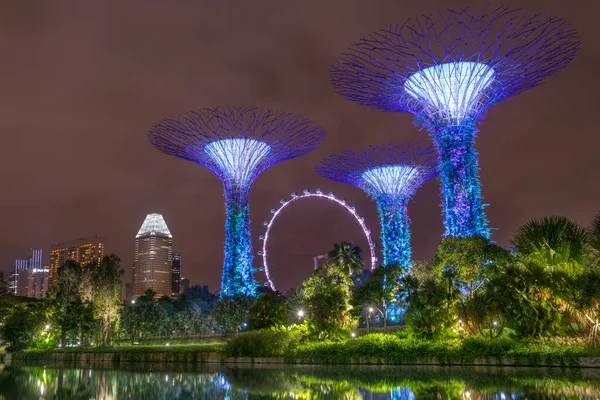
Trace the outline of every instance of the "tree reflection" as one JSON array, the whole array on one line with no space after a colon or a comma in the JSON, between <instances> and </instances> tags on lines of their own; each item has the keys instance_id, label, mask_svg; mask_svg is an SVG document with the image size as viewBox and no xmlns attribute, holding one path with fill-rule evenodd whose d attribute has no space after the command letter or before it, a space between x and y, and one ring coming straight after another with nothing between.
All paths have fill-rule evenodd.
<instances>
[{"instance_id":1,"label":"tree reflection","mask_svg":"<svg viewBox=\"0 0 600 400\"><path fill-rule=\"evenodd\" d=\"M145 366L153 371L131 370L53 368L8 366L0 371L0 400L11 399L59 399L63 400L88 399L112 400L121 399L308 399L406 400L439 398L450 399L569 398L591 399L600 396L600 376L585 376L579 370L566 370L478 368L370 367L347 367L341 366L228 368L224 367L207 371L182 370L174 372L175 366Z\"/></svg>"}]
</instances>

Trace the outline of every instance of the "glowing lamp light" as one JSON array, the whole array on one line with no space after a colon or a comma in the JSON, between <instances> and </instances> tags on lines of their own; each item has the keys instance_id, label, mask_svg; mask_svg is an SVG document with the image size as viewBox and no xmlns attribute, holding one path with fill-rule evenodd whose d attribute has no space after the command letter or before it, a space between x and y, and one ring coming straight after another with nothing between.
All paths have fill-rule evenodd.
<instances>
[{"instance_id":1,"label":"glowing lamp light","mask_svg":"<svg viewBox=\"0 0 600 400\"><path fill-rule=\"evenodd\" d=\"M135 304L136 301L135 300L131 300L131 304Z\"/></svg>"},{"instance_id":2,"label":"glowing lamp light","mask_svg":"<svg viewBox=\"0 0 600 400\"><path fill-rule=\"evenodd\" d=\"M243 138L232 138L228 139L217 140L207 144L204 149L205 153L215 162L220 170L226 172L229 178L235 186L244 186L250 184L252 180L252 175L260 163L270 152L270 146L266 143L255 139Z\"/></svg>"},{"instance_id":3,"label":"glowing lamp light","mask_svg":"<svg viewBox=\"0 0 600 400\"><path fill-rule=\"evenodd\" d=\"M371 313L375 310L371 307L368 308L369 313Z\"/></svg>"},{"instance_id":4,"label":"glowing lamp light","mask_svg":"<svg viewBox=\"0 0 600 400\"><path fill-rule=\"evenodd\" d=\"M297 313L298 317L301 318L304 316L304 312L303 310L299 310Z\"/></svg>"},{"instance_id":5,"label":"glowing lamp light","mask_svg":"<svg viewBox=\"0 0 600 400\"><path fill-rule=\"evenodd\" d=\"M423 107L429 111L431 115L439 115L442 119L460 122L478 112L482 103L481 99L485 92L494 81L496 75L494 69L483 63L471 62L450 62L436 65L420 70L409 77L403 85L406 92L422 103Z\"/></svg>"},{"instance_id":6,"label":"glowing lamp light","mask_svg":"<svg viewBox=\"0 0 600 400\"><path fill-rule=\"evenodd\" d=\"M390 195L397 195L404 194L408 188L411 188L415 177L418 173L418 168L405 165L397 165L393 166L386 166L369 169L362 173L362 177L374 193L384 193Z\"/></svg>"},{"instance_id":7,"label":"glowing lamp light","mask_svg":"<svg viewBox=\"0 0 600 400\"><path fill-rule=\"evenodd\" d=\"M352 332L351 335L352 338L355 338L356 337L356 333Z\"/></svg>"}]
</instances>

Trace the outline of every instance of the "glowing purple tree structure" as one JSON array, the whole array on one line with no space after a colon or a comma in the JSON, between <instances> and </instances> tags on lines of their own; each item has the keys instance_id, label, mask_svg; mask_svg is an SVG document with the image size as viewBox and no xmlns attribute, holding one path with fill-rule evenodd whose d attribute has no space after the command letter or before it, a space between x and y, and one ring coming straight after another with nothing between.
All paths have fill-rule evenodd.
<instances>
[{"instance_id":1,"label":"glowing purple tree structure","mask_svg":"<svg viewBox=\"0 0 600 400\"><path fill-rule=\"evenodd\" d=\"M304 117L280 111L245 107L225 107L212 109L203 109L186 113L178 117L166 118L158 122L149 130L149 138L152 144L164 153L197 163L211 170L223 183L226 202L226 212L224 260L221 292L221 296L245 295L254 296L256 287L252 265L253 261L249 215L248 196L252 184L259 174L276 163L304 155L318 148L325 138L324 130L316 123Z\"/></svg>"},{"instance_id":2,"label":"glowing purple tree structure","mask_svg":"<svg viewBox=\"0 0 600 400\"><path fill-rule=\"evenodd\" d=\"M391 144L382 144L362 149L351 149L326 157L316 167L317 173L326 178L350 184L361 188L376 202L381 224L381 237L383 256L383 266L396 264L406 269L410 268L411 253L409 225L410 221L407 211L407 205L415 192L423 183L437 175L436 167L437 157L432 147L423 147L416 144L397 145Z\"/></svg>"},{"instance_id":3,"label":"glowing purple tree structure","mask_svg":"<svg viewBox=\"0 0 600 400\"><path fill-rule=\"evenodd\" d=\"M478 170L478 156L474 146L477 132L476 125L492 105L542 83L548 77L567 65L575 56L579 48L578 32L566 21L546 14L532 13L501 6L459 9L413 19L370 34L353 45L339 58L330 75L331 82L338 94L362 105L384 111L409 112L415 114L415 124L428 130L437 148L440 161L439 166L445 223L445 236L464 236L479 235L490 237L481 197Z\"/></svg>"}]
</instances>

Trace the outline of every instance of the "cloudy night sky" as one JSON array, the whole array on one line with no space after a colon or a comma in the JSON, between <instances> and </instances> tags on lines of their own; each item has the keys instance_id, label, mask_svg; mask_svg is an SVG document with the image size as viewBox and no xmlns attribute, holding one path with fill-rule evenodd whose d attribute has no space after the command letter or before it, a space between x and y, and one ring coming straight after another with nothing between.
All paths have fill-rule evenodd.
<instances>
[{"instance_id":1,"label":"cloudy night sky","mask_svg":"<svg viewBox=\"0 0 600 400\"><path fill-rule=\"evenodd\" d=\"M301 114L319 122L327 131L326 143L316 152L272 167L257 178L250 195L250 212L256 253L269 211L292 192L320 188L348 198L378 236L379 230L375 206L358 188L322 179L313 170L319 159L343 148L393 141L428 141L427 134L413 126L411 114L385 113L365 108L336 95L329 84L329 71L337 56L363 35L414 16L469 4L444 0L163 1L143 0L84 2L83 1L4 1L0 7L0 46L4 60L0 64L0 128L3 140L0 146L0 268L8 272L16 259L28 257L28 248L43 248L47 260L50 243L99 234L108 237L107 250L119 256L126 271L123 281L130 282L134 238L147 213L162 213L173 235L174 251L182 253L184 274L194 284L206 284L216 291L220 283L225 220L221 182L209 171L196 164L162 154L150 144L145 133L156 120L192 109L232 104L273 108ZM600 137L598 133L600 42L598 31L599 2L587 0L515 0L508 5L552 13L569 20L580 32L583 47L571 65L540 86L507 101L492 110L481 128L477 145L480 156L482 191L494 239L505 246L517 228L531 218L554 214L565 215L586 226L600 209ZM279 289L296 286L311 273L313 257L328 251L333 243L349 239L366 248L360 227L346 211L328 202L311 199L300 201L284 211L273 227L269 249L272 274ZM441 239L442 225L438 181L427 182L411 203L413 259L429 259Z\"/></svg>"}]
</instances>

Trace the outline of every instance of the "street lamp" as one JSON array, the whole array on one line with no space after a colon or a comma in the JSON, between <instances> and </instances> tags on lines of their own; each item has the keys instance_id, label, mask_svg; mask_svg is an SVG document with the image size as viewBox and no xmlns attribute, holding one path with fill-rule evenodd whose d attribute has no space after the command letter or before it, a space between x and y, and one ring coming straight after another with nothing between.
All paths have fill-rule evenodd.
<instances>
[{"instance_id":1,"label":"street lamp","mask_svg":"<svg viewBox=\"0 0 600 400\"><path fill-rule=\"evenodd\" d=\"M131 300L131 304L135 304L135 300Z\"/></svg>"},{"instance_id":2,"label":"street lamp","mask_svg":"<svg viewBox=\"0 0 600 400\"><path fill-rule=\"evenodd\" d=\"M297 313L298 318L301 319L304 317L304 311L302 310L298 310Z\"/></svg>"}]
</instances>

